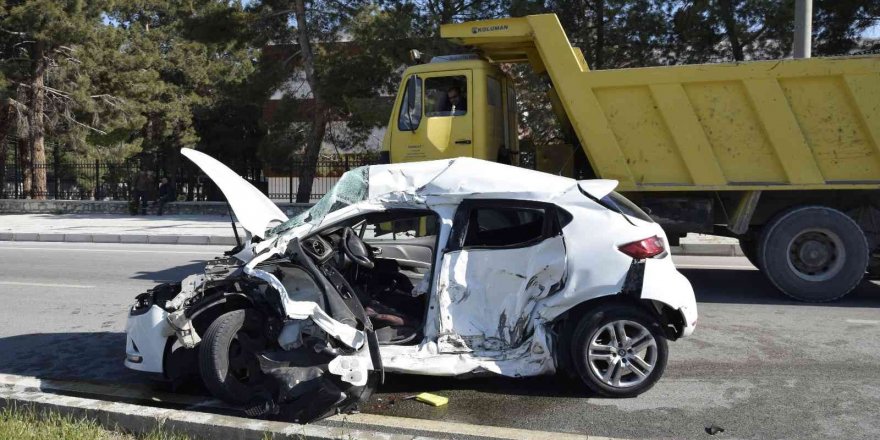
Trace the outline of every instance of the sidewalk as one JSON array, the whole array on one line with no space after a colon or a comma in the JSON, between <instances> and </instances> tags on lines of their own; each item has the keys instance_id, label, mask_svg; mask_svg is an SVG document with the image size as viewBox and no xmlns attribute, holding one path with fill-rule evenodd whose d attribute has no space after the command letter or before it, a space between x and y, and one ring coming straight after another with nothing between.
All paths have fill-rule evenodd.
<instances>
[{"instance_id":1,"label":"sidewalk","mask_svg":"<svg viewBox=\"0 0 880 440\"><path fill-rule=\"evenodd\" d=\"M79 242L225 245L236 245L229 218L225 216L196 215L134 216L107 214L90 214L86 215L68 214L61 215L45 214L10 214L0 216L0 241ZM736 240L725 237L695 234L690 234L681 240L681 245L672 249L674 255L743 256ZM239 234L245 233L239 228Z\"/></svg>"},{"instance_id":2,"label":"sidewalk","mask_svg":"<svg viewBox=\"0 0 880 440\"><path fill-rule=\"evenodd\" d=\"M115 243L192 244L235 245L236 243L229 217L225 216L197 215L135 216L108 214L89 214L85 215L69 214L60 215L46 214L10 214L0 216L0 241L84 242ZM239 226L239 233L244 236L244 232Z\"/></svg>"}]
</instances>

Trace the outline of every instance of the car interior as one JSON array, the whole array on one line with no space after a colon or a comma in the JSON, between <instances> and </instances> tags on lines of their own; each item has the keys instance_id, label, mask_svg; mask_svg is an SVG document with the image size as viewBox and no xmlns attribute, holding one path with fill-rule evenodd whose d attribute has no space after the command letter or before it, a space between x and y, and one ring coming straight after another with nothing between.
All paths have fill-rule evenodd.
<instances>
[{"instance_id":1,"label":"car interior","mask_svg":"<svg viewBox=\"0 0 880 440\"><path fill-rule=\"evenodd\" d=\"M429 288L439 229L439 216L429 211L398 210L366 215L322 231L303 240L303 249L315 259L333 265L344 277L362 304L373 326L380 345L413 345L421 342Z\"/></svg>"}]
</instances>

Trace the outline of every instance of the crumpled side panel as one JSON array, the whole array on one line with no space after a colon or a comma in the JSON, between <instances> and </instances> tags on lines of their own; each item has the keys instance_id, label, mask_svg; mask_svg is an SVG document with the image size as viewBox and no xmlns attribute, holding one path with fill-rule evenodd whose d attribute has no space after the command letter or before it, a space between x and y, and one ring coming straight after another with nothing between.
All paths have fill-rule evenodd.
<instances>
[{"instance_id":1,"label":"crumpled side panel","mask_svg":"<svg viewBox=\"0 0 880 440\"><path fill-rule=\"evenodd\" d=\"M540 301L552 293L553 287L561 284L566 270L565 246L561 235L546 240L533 246L515 249L480 249L449 252L443 259L438 293L440 329L438 344L441 353L461 353L473 351L502 350L518 346L533 330L535 325L533 312Z\"/></svg>"}]
</instances>

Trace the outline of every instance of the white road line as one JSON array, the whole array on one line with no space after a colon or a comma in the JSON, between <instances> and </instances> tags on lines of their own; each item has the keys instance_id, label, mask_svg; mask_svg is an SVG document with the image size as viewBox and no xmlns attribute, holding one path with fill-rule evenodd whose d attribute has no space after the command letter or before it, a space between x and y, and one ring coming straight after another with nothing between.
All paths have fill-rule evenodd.
<instances>
[{"instance_id":1,"label":"white road line","mask_svg":"<svg viewBox=\"0 0 880 440\"><path fill-rule=\"evenodd\" d=\"M62 284L43 283L23 282L0 281L0 285L26 286L43 287L73 288L81 288L86 289L90 288L94 288L97 286L89 285L84 285Z\"/></svg>"},{"instance_id":2,"label":"white road line","mask_svg":"<svg viewBox=\"0 0 880 440\"><path fill-rule=\"evenodd\" d=\"M174 251L152 250L128 249L97 249L75 248L25 247L0 247L0 251L5 250L29 250L52 251L65 251L88 252L114 252L137 253L179 254L184 254L203 255L213 253L209 250L203 251Z\"/></svg>"},{"instance_id":3,"label":"white road line","mask_svg":"<svg viewBox=\"0 0 880 440\"><path fill-rule=\"evenodd\" d=\"M848 323L857 324L880 325L880 320L876 320L854 319L846 319L847 324Z\"/></svg>"}]
</instances>

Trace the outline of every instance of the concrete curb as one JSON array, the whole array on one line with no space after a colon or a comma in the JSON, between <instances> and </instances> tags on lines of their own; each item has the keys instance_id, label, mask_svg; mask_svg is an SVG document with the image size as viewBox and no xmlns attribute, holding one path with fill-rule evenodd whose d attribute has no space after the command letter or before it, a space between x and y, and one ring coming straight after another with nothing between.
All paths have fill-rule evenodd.
<instances>
[{"instance_id":1,"label":"concrete curb","mask_svg":"<svg viewBox=\"0 0 880 440\"><path fill-rule=\"evenodd\" d=\"M95 234L29 233L5 232L0 234L0 241L51 242L104 243L170 244L195 245L214 245L233 246L237 244L234 237L222 236L194 235L158 235L136 234ZM671 247L671 253L675 255L690 256L744 256L737 243L681 243L680 246Z\"/></svg>"},{"instance_id":2,"label":"concrete curb","mask_svg":"<svg viewBox=\"0 0 880 440\"><path fill-rule=\"evenodd\" d=\"M39 411L51 411L76 417L87 417L97 421L106 428L136 433L149 433L157 428L202 438L246 439L281 438L314 439L427 439L436 438L570 440L623 440L589 435L478 425L448 421L397 417L362 413L336 415L311 425L305 425L249 419L221 414L215 411L230 408L216 400L193 396L153 392L136 385L102 384L44 379L0 373L0 407L29 407ZM129 402L158 402L163 408Z\"/></svg>"},{"instance_id":3,"label":"concrete curb","mask_svg":"<svg viewBox=\"0 0 880 440\"><path fill-rule=\"evenodd\" d=\"M87 417L96 421L106 428L141 434L147 434L158 428L169 431L206 439L213 438L248 440L260 440L266 438L324 439L346 439L350 438L394 440L413 439L412 435L393 434L350 427L337 427L314 425L304 425L251 419L185 410L161 408L56 394L45 393L35 389L5 387L0 389L0 406L30 407L38 411L51 411L75 417Z\"/></svg>"}]
</instances>

